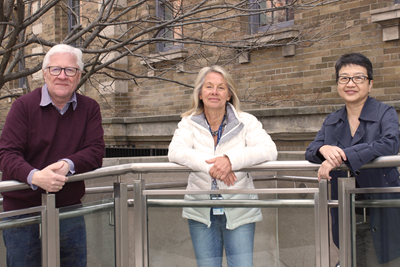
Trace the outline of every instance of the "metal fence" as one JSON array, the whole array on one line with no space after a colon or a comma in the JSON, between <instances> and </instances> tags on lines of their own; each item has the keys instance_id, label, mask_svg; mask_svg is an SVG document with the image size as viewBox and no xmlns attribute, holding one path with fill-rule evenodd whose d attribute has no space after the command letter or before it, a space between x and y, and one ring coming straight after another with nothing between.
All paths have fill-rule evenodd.
<instances>
[{"instance_id":1,"label":"metal fence","mask_svg":"<svg viewBox=\"0 0 400 267\"><path fill-rule=\"evenodd\" d=\"M55 208L55 199L54 194L44 194L42 206L29 209L0 213L0 219L7 217L35 212L39 212L40 216L22 220L9 221L0 223L0 229L35 223L41 220L42 226L42 236L43 266L59 267L59 220L65 217L80 215L97 210L114 210L115 240L115 266L129 266L129 243L133 242L135 246L135 267L148 267L148 255L147 208L152 207L249 207L271 207L275 208L296 207L314 207L315 219L315 232L316 266L321 267L329 266L329 207L339 207L340 221L340 239L341 245L340 256L341 266L347 267L352 266L351 242L352 212L350 195L356 193L364 193L370 190L383 193L388 192L400 192L400 188L358 189L354 189L354 182L351 178L339 179L339 201L328 200L328 183L325 179L319 183L319 188L273 188L233 190L226 189L217 191L205 190L164 189L149 189L152 187L146 185L142 175L147 173L190 172L188 168L172 163L132 163L106 167L82 174L71 176L68 182L113 176L117 176L117 181L112 188L114 195L114 203L107 203L86 208L82 207L73 211L60 214L59 210ZM148 199L149 196L196 194L212 194L210 193L233 194L243 193L254 194L314 194L313 199L298 199L284 200L280 199L266 200L221 200L217 202L212 200L196 201L157 199ZM317 171L320 165L311 163L307 161L271 161L249 168L244 169L241 171ZM400 156L379 157L362 168L378 168L396 166L400 166ZM25 184L15 181L0 182L0 193L5 192L30 188ZM129 230L128 213L128 206L134 206L134 240L127 240ZM360 202L356 205L395 206L400 206L398 201L388 203L383 200L376 202ZM128 185L120 182L120 176L128 173L137 175L133 185ZM108 192L111 187L90 188L87 192ZM134 199L128 199L128 190L134 190ZM299 177L290 177L290 179L306 180L311 178ZM182 186L182 182L172 183L171 187ZM286 179L289 177L277 176L272 179ZM336 169L347 170L347 166L343 165Z\"/></svg>"}]
</instances>

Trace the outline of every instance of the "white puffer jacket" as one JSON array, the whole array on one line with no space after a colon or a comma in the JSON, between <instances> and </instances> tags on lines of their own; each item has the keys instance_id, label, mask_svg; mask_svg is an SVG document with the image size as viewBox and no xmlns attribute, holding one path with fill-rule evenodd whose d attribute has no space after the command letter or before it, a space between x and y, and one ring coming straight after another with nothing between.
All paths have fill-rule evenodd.
<instances>
[{"instance_id":1,"label":"white puffer jacket","mask_svg":"<svg viewBox=\"0 0 400 267\"><path fill-rule=\"evenodd\" d=\"M170 161L189 167L195 171L189 174L187 190L211 189L212 178L209 174L212 165L205 162L206 160L225 155L228 156L232 165L232 169L235 173L237 180L233 186L229 186L217 180L219 189L231 188L234 189L254 189L253 179L250 174L245 172L236 172L238 170L258 164L265 161L276 160L277 156L276 146L270 137L262 127L262 125L253 115L243 112L237 113L233 106L228 102L227 109L227 124L218 145L214 151L214 141L205 118L204 114L184 117L179 123L169 147L169 151L168 156ZM227 229L234 229L245 224L262 220L262 215L259 208L224 208L225 213L227 220ZM210 226L210 208L183 208L183 217L197 221ZM256 194L223 194L223 199L258 199ZM210 199L210 195L185 195L185 200Z\"/></svg>"}]
</instances>

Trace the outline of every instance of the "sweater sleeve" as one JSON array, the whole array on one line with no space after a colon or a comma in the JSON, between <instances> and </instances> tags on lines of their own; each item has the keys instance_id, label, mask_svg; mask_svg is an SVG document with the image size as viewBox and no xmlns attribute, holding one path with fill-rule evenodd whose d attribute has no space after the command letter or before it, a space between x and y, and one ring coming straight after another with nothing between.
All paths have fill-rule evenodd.
<instances>
[{"instance_id":1,"label":"sweater sleeve","mask_svg":"<svg viewBox=\"0 0 400 267\"><path fill-rule=\"evenodd\" d=\"M320 164L321 163L326 159L320 157L319 148L325 145L325 124L326 118L323 124L317 134L315 138L310 144L307 148L305 155L305 159L311 162Z\"/></svg>"},{"instance_id":2,"label":"sweater sleeve","mask_svg":"<svg viewBox=\"0 0 400 267\"><path fill-rule=\"evenodd\" d=\"M0 139L0 168L3 172L8 174L11 178L22 182L27 183L27 178L30 172L34 169L25 159L24 154L25 154L28 136L28 117L29 117L22 101L16 100L9 111Z\"/></svg>"},{"instance_id":3,"label":"sweater sleeve","mask_svg":"<svg viewBox=\"0 0 400 267\"><path fill-rule=\"evenodd\" d=\"M80 137L84 139L83 144L81 149L75 153L66 157L74 163L75 167L76 174L83 173L98 168L102 166L102 161L105 154L105 146L104 142L103 137L104 132L102 126L102 121L99 104L93 100L89 100L90 106L87 102L85 107L88 114L85 124L84 136Z\"/></svg>"}]
</instances>

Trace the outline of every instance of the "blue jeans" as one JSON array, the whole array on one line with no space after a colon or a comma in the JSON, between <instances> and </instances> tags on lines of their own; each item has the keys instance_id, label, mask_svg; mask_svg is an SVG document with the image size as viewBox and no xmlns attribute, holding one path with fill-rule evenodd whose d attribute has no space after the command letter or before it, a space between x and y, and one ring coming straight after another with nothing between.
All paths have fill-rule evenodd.
<instances>
[{"instance_id":1,"label":"blue jeans","mask_svg":"<svg viewBox=\"0 0 400 267\"><path fill-rule=\"evenodd\" d=\"M211 225L209 229L205 224L189 219L188 223L198 267L218 267L222 266L223 248L225 245L225 249L227 261L229 267L253 267L253 253L255 229L255 223L246 224L232 230L226 229L226 215L211 215Z\"/></svg>"},{"instance_id":2,"label":"blue jeans","mask_svg":"<svg viewBox=\"0 0 400 267\"><path fill-rule=\"evenodd\" d=\"M7 229L3 230L3 237L5 245L7 249L7 267L41 267L42 265L41 258L42 260L41 239L38 223L34 225L31 225ZM68 267L85 267L87 262L86 233L84 217L82 216L60 220L60 260L61 266ZM29 215L14 216L3 220L29 217Z\"/></svg>"}]
</instances>

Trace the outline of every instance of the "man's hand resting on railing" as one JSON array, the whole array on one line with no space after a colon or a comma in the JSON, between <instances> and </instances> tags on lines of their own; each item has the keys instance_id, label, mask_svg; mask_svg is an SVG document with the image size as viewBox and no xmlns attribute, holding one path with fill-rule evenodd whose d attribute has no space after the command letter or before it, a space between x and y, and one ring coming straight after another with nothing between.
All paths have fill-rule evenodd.
<instances>
[{"instance_id":1,"label":"man's hand resting on railing","mask_svg":"<svg viewBox=\"0 0 400 267\"><path fill-rule=\"evenodd\" d=\"M32 184L37 186L49 192L59 192L68 180L66 176L69 170L69 164L63 160L58 162L54 163L41 170L37 171L33 174L32 180Z\"/></svg>"}]
</instances>

